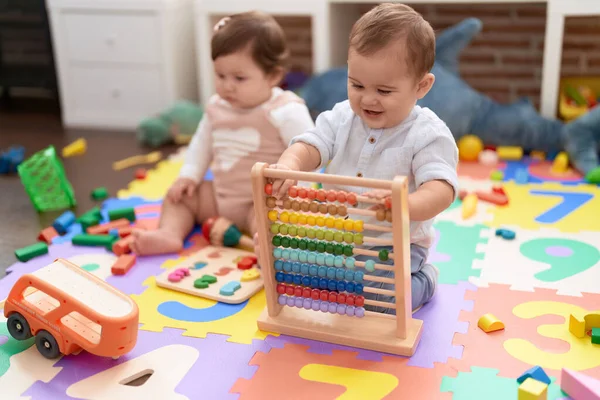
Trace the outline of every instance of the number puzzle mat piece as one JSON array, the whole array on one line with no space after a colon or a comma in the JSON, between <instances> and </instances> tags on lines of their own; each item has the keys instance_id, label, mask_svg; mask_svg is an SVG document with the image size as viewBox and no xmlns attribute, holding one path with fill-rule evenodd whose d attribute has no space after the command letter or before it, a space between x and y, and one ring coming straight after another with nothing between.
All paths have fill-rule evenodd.
<instances>
[{"instance_id":1,"label":"number puzzle mat piece","mask_svg":"<svg viewBox=\"0 0 600 400\"><path fill-rule=\"evenodd\" d=\"M582 292L600 293L600 252L597 247L600 242L600 232L567 233L552 229L526 230L514 227L508 227L516 232L516 238L510 241L494 236L488 242L484 259L476 265L482 270L479 278L471 278L471 281L479 286L485 286L489 283L511 284L511 289L532 291L534 287L556 289L559 295L580 296Z\"/></svg>"},{"instance_id":2,"label":"number puzzle mat piece","mask_svg":"<svg viewBox=\"0 0 600 400\"><path fill-rule=\"evenodd\" d=\"M475 286L467 282L460 282L456 285L439 284L435 295L430 302L424 305L419 311L414 314L414 318L421 319L427 328L423 330L422 337L415 353L409 360L406 365L427 368L433 368L436 363L444 363L452 358L459 359L462 355L462 347L453 344L453 339L456 332L466 333L468 325L459 321L459 316L462 310L471 310L473 306L472 302L464 299L466 290L475 290ZM268 336L265 341L272 347L282 348L286 343L308 346L308 351L317 354L332 354L333 350L343 350L357 352L359 359L375 361L381 361L383 353L327 343L284 335L277 336Z\"/></svg>"},{"instance_id":3,"label":"number puzzle mat piece","mask_svg":"<svg viewBox=\"0 0 600 400\"><path fill-rule=\"evenodd\" d=\"M239 249L223 247L208 246L192 254L182 262L171 267L157 276L155 280L157 285L164 288L231 304L239 304L249 299L263 288L263 278L242 282L243 270L237 268L237 259L242 257L255 255L253 253ZM195 288L193 283L204 275L217 276L217 281L205 288ZM190 275L183 278L177 282L170 282L169 275L178 268L189 268ZM222 294L220 290L229 288L234 281L241 286L236 290L230 295ZM200 269L191 268L198 262L206 265ZM228 267L226 274L219 272Z\"/></svg>"},{"instance_id":4,"label":"number puzzle mat piece","mask_svg":"<svg viewBox=\"0 0 600 400\"><path fill-rule=\"evenodd\" d=\"M439 232L439 239L436 244L429 252L446 254L450 259L437 261L435 264L438 268L440 272L439 279L439 283L455 284L461 281L466 281L471 277L478 277L480 274L480 270L474 268L474 262L483 258L486 243L492 232L489 228L483 225L465 226L458 225L449 221L439 221L434 224L434 228Z\"/></svg>"},{"instance_id":5,"label":"number puzzle mat piece","mask_svg":"<svg viewBox=\"0 0 600 400\"><path fill-rule=\"evenodd\" d=\"M6 324L6 318L0 312L0 338L3 334L8 336L6 342L0 344L0 391L2 399L22 399L21 394L37 381L49 382L61 370L52 366L58 361L42 358L34 344L34 337L24 341L18 341L10 337Z\"/></svg>"},{"instance_id":6,"label":"number puzzle mat piece","mask_svg":"<svg viewBox=\"0 0 600 400\"><path fill-rule=\"evenodd\" d=\"M578 338L569 332L569 319L571 313L582 314L596 310L600 305L600 295L586 293L579 297L558 295L555 290L537 288L532 292L510 290L508 285L490 284L488 288L481 287L474 291L466 291L466 298L474 301L473 310L461 312L461 320L469 322L469 327L466 334L456 333L454 344L465 346L461 360L450 360L449 364L464 372L469 371L471 366L476 366L499 369L499 377L516 378L533 366L538 365L544 369L547 374L559 378L561 368L565 367L580 371L596 378L600 377L600 346L592 345L590 337ZM477 327L477 320L485 313L492 313L506 325L504 330L491 333L485 333Z\"/></svg>"},{"instance_id":7,"label":"number puzzle mat piece","mask_svg":"<svg viewBox=\"0 0 600 400\"><path fill-rule=\"evenodd\" d=\"M254 339L264 339L268 333L257 330L256 321L266 306L264 290L259 292L248 300L238 304L229 304L203 298L185 293L162 288L156 285L154 277L150 277L144 283L147 287L143 293L130 296L137 302L140 312L139 317L140 329L156 332L160 332L167 327L186 330L182 335L203 338L209 333L229 335L229 341L240 343L249 343Z\"/></svg>"},{"instance_id":8,"label":"number puzzle mat piece","mask_svg":"<svg viewBox=\"0 0 600 400\"><path fill-rule=\"evenodd\" d=\"M510 200L508 206L492 208L490 212L495 216L489 224L494 227L500 227L506 225L518 226L524 229L537 229L550 226L563 232L600 231L600 218L597 218L600 208L600 188L589 185L567 186L554 183L519 185L512 182L505 182L504 189Z\"/></svg>"},{"instance_id":9,"label":"number puzzle mat piece","mask_svg":"<svg viewBox=\"0 0 600 400\"><path fill-rule=\"evenodd\" d=\"M54 379L46 383L37 382L24 393L25 396L31 396L31 400L52 400L77 398L110 400L117 399L139 400L156 399L213 399L234 400L237 396L227 392L240 377L251 378L257 368L247 365L257 351L267 352L270 348L262 341L256 340L244 345L227 342L224 335L209 335L204 339L198 339L182 336L180 331L173 329L166 329L160 333L140 331L136 347L129 353L116 360L94 356L86 352L64 357L55 364L61 369ZM152 373L148 380L140 386L127 385L133 378Z\"/></svg>"},{"instance_id":10,"label":"number puzzle mat piece","mask_svg":"<svg viewBox=\"0 0 600 400\"><path fill-rule=\"evenodd\" d=\"M499 400L515 399L517 394L519 385L515 379L501 377L497 376L499 370L477 367L472 367L470 372L459 372L456 377L443 377L441 388L441 392L453 392L452 400L470 400L474 399ZM552 379L548 389L548 393L547 400L563 399L567 396L561 391L560 386L556 384L555 379Z\"/></svg>"},{"instance_id":11,"label":"number puzzle mat piece","mask_svg":"<svg viewBox=\"0 0 600 400\"><path fill-rule=\"evenodd\" d=\"M260 367L251 379L239 379L232 388L230 393L239 393L239 400L302 399L326 400L335 399L343 400L376 398L377 399L451 399L448 393L440 393L439 389L443 375L452 372L447 365L437 364L435 368L420 368L407 366L408 358L383 356L382 361L376 362L358 359L356 352L333 350L331 355L311 353L308 346L287 343L281 348L274 348L268 353L257 352L249 364Z\"/></svg>"}]
</instances>

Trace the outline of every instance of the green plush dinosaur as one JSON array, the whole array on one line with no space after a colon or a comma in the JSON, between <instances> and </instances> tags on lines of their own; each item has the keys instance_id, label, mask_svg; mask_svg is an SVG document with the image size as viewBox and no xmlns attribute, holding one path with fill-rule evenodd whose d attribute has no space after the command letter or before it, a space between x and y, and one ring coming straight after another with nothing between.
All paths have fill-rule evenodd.
<instances>
[{"instance_id":1,"label":"green plush dinosaur","mask_svg":"<svg viewBox=\"0 0 600 400\"><path fill-rule=\"evenodd\" d=\"M137 138L143 144L152 148L156 148L168 143L174 143L182 144L187 143L195 132L200 121L203 115L203 110L201 106L189 101L182 100L177 102L169 109L157 116L147 118L141 121L137 130Z\"/></svg>"}]
</instances>

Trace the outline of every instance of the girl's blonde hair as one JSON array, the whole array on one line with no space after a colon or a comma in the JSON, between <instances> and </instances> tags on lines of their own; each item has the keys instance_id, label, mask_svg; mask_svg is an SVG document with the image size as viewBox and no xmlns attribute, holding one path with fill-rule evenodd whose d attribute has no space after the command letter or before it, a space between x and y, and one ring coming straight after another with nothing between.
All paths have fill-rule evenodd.
<instances>
[{"instance_id":1,"label":"girl's blonde hair","mask_svg":"<svg viewBox=\"0 0 600 400\"><path fill-rule=\"evenodd\" d=\"M248 45L253 59L262 70L267 74L286 70L290 55L282 28L271 15L258 11L252 11L232 15L223 19L216 25L211 44L211 52L213 61L220 57L245 49Z\"/></svg>"}]
</instances>

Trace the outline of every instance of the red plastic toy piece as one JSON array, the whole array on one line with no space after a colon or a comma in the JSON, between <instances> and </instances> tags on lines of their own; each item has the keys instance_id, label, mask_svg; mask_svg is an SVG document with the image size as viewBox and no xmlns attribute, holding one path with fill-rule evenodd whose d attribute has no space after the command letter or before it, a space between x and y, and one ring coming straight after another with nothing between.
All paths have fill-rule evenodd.
<instances>
[{"instance_id":1,"label":"red plastic toy piece","mask_svg":"<svg viewBox=\"0 0 600 400\"><path fill-rule=\"evenodd\" d=\"M298 194L300 198L306 198L308 194L308 191L306 189L302 188L301 187L298 191Z\"/></svg>"},{"instance_id":2,"label":"red plastic toy piece","mask_svg":"<svg viewBox=\"0 0 600 400\"><path fill-rule=\"evenodd\" d=\"M247 270L252 268L256 263L255 257L243 257L237 264L237 268L241 270Z\"/></svg>"},{"instance_id":3,"label":"red plastic toy piece","mask_svg":"<svg viewBox=\"0 0 600 400\"><path fill-rule=\"evenodd\" d=\"M346 200L346 193L342 191L339 191L337 194L337 201L341 203L344 203Z\"/></svg>"},{"instance_id":4,"label":"red plastic toy piece","mask_svg":"<svg viewBox=\"0 0 600 400\"><path fill-rule=\"evenodd\" d=\"M307 198L311 200L312 200L316 199L317 193L317 191L315 189L311 188L312 189L308 189L307 194Z\"/></svg>"},{"instance_id":5,"label":"red plastic toy piece","mask_svg":"<svg viewBox=\"0 0 600 400\"><path fill-rule=\"evenodd\" d=\"M272 191L273 187L272 184L269 183L265 185L265 193L268 195L272 195Z\"/></svg>"},{"instance_id":6,"label":"red plastic toy piece","mask_svg":"<svg viewBox=\"0 0 600 400\"><path fill-rule=\"evenodd\" d=\"M146 178L147 174L147 170L143 168L137 168L135 172L135 178L139 180L142 180Z\"/></svg>"},{"instance_id":7,"label":"red plastic toy piece","mask_svg":"<svg viewBox=\"0 0 600 400\"><path fill-rule=\"evenodd\" d=\"M278 283L276 289L278 294L284 294L286 291L286 286L284 284L280 283Z\"/></svg>"},{"instance_id":8,"label":"red plastic toy piece","mask_svg":"<svg viewBox=\"0 0 600 400\"><path fill-rule=\"evenodd\" d=\"M292 186L288 189L288 193L289 197L293 198L297 196L298 194L298 190L296 186Z\"/></svg>"},{"instance_id":9,"label":"red plastic toy piece","mask_svg":"<svg viewBox=\"0 0 600 400\"><path fill-rule=\"evenodd\" d=\"M49 227L44 229L40 232L38 236L38 240L42 241L48 244L51 244L53 238L57 237L59 235L55 228L51 226Z\"/></svg>"}]
</instances>

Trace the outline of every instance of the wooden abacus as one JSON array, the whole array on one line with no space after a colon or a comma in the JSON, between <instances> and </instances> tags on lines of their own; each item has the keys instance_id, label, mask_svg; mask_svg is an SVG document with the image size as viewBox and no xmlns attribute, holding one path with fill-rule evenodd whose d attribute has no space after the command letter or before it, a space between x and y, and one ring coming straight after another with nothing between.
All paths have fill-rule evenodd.
<instances>
[{"instance_id":1,"label":"wooden abacus","mask_svg":"<svg viewBox=\"0 0 600 400\"><path fill-rule=\"evenodd\" d=\"M264 163L255 163L252 172L254 204L257 221L262 269L267 305L257 322L260 330L406 356L414 354L422 333L422 320L412 319L408 204L407 199L408 189L406 177L398 176L392 181L272 169ZM288 199L278 200L268 194L268 179L288 179L297 181L391 190L393 195L384 201L357 195L353 193L319 190L297 186L290 188ZM378 221L387 220L392 225L364 224L362 220L343 219L348 215L374 215ZM385 294L395 296L395 303L365 299L361 293ZM356 261L352 255L375 256L382 260L393 259L393 265L376 263L372 259L362 262ZM364 280L394 284L394 291L363 286ZM385 206L376 212L355 207L359 202L380 203ZM368 230L392 233L392 239L371 238L361 233ZM396 309L396 316L365 310L363 305ZM393 252L366 250L359 245L393 245ZM376 269L394 271L394 279L370 275ZM360 271L354 267L362 267L366 272Z\"/></svg>"}]
</instances>

